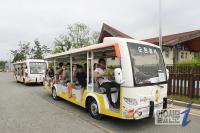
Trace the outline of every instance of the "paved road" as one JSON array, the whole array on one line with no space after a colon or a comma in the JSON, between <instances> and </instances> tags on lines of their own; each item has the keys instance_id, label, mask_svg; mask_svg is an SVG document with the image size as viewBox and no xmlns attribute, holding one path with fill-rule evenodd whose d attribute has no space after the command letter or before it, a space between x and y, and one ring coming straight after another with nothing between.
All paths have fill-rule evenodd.
<instances>
[{"instance_id":1,"label":"paved road","mask_svg":"<svg viewBox=\"0 0 200 133\"><path fill-rule=\"evenodd\" d=\"M16 83L14 79L10 73L0 73L0 133L42 133L46 132L51 133L59 133L76 132L74 133L83 132L91 133L106 132L120 132L127 133L140 132L153 133L157 132L168 133L172 132L175 133L196 133L200 128L199 124L200 122L200 117L194 116L190 116L191 122L188 126L184 127L176 126L158 126L154 125L154 119L147 119L135 121L130 121L117 119L108 117L103 120L99 121L91 118L86 111L81 108L66 101L62 100L56 101L52 100L51 96L40 86L26 86L22 84Z\"/></svg>"}]
</instances>

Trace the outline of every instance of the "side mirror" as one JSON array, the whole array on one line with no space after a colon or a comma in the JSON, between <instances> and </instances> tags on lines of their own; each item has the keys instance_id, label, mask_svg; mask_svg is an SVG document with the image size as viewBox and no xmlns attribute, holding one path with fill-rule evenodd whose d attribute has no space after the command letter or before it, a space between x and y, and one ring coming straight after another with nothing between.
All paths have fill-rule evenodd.
<instances>
[{"instance_id":1,"label":"side mirror","mask_svg":"<svg viewBox=\"0 0 200 133\"><path fill-rule=\"evenodd\" d=\"M121 68L116 68L114 71L115 82L119 84L120 84L124 83L124 80L122 78L122 72Z\"/></svg>"},{"instance_id":2,"label":"side mirror","mask_svg":"<svg viewBox=\"0 0 200 133\"><path fill-rule=\"evenodd\" d=\"M166 69L167 80L169 80L169 71L170 70Z\"/></svg>"}]
</instances>

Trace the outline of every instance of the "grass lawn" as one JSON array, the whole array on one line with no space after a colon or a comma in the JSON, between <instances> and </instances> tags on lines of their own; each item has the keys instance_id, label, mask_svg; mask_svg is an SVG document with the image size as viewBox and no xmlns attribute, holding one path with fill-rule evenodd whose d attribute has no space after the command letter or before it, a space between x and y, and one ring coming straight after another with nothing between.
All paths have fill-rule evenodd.
<instances>
[{"instance_id":1,"label":"grass lawn","mask_svg":"<svg viewBox=\"0 0 200 133\"><path fill-rule=\"evenodd\" d=\"M169 95L168 98L171 99L185 102L190 102L191 101L193 103L200 104L200 97L199 99L195 98L192 99L184 96L176 95Z\"/></svg>"}]
</instances>

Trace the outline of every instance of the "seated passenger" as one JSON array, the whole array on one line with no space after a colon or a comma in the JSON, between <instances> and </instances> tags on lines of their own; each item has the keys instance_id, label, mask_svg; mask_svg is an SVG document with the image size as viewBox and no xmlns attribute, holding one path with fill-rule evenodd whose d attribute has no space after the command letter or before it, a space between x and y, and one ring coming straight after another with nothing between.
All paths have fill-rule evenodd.
<instances>
[{"instance_id":1,"label":"seated passenger","mask_svg":"<svg viewBox=\"0 0 200 133\"><path fill-rule=\"evenodd\" d=\"M103 87L106 91L106 93L108 100L110 104L111 105L115 108L119 108L119 104L120 100L119 101L120 93L118 90L118 98L117 102L114 103L112 100L111 95L111 88L115 88L119 90L120 88L120 87L117 83L113 82L112 82L109 80L111 76L112 75L108 73L105 68L106 68L106 63L104 59L102 58L100 58L98 63L99 63L96 69L95 70L95 79L99 85L99 87Z\"/></svg>"},{"instance_id":2,"label":"seated passenger","mask_svg":"<svg viewBox=\"0 0 200 133\"><path fill-rule=\"evenodd\" d=\"M48 77L53 78L54 78L54 71L52 67L51 66L48 70L47 75L48 73Z\"/></svg>"},{"instance_id":3,"label":"seated passenger","mask_svg":"<svg viewBox=\"0 0 200 133\"><path fill-rule=\"evenodd\" d=\"M83 71L87 77L87 63L84 63L83 67Z\"/></svg>"},{"instance_id":4,"label":"seated passenger","mask_svg":"<svg viewBox=\"0 0 200 133\"><path fill-rule=\"evenodd\" d=\"M95 80L98 81L98 82L100 85L105 82L110 82L112 81L108 80L110 76L110 75L106 70L105 68L106 66L105 60L103 58L99 59L99 60L98 64L99 63L96 69L95 70Z\"/></svg>"},{"instance_id":5,"label":"seated passenger","mask_svg":"<svg viewBox=\"0 0 200 133\"><path fill-rule=\"evenodd\" d=\"M21 67L21 71L20 76L23 76L24 74L24 70L22 69L24 69L22 65Z\"/></svg>"},{"instance_id":6,"label":"seated passenger","mask_svg":"<svg viewBox=\"0 0 200 133\"><path fill-rule=\"evenodd\" d=\"M62 68L63 68L62 71L63 69L62 74L62 79L63 85L67 86L67 90L68 98L71 98L72 96L72 87L71 78L70 63L65 64Z\"/></svg>"},{"instance_id":7,"label":"seated passenger","mask_svg":"<svg viewBox=\"0 0 200 133\"><path fill-rule=\"evenodd\" d=\"M63 69L63 77L65 81L65 83L67 83L71 81L71 76L70 67L70 63L66 63L68 64L64 65L65 67Z\"/></svg>"},{"instance_id":8,"label":"seated passenger","mask_svg":"<svg viewBox=\"0 0 200 133\"><path fill-rule=\"evenodd\" d=\"M82 87L80 88L85 88L86 86L86 76L83 70L83 67L81 65L77 65L77 74L76 72L77 83Z\"/></svg>"},{"instance_id":9,"label":"seated passenger","mask_svg":"<svg viewBox=\"0 0 200 133\"><path fill-rule=\"evenodd\" d=\"M56 70L56 81L59 81L60 80L62 76L63 69L62 66L63 68L63 63L61 63L63 62L59 63L59 66Z\"/></svg>"},{"instance_id":10,"label":"seated passenger","mask_svg":"<svg viewBox=\"0 0 200 133\"><path fill-rule=\"evenodd\" d=\"M77 73L77 64L74 64L72 67L72 79L75 84L77 81L76 75Z\"/></svg>"},{"instance_id":11,"label":"seated passenger","mask_svg":"<svg viewBox=\"0 0 200 133\"><path fill-rule=\"evenodd\" d=\"M52 66L50 66L47 70L46 82L47 80L48 82L48 86L51 87L51 83L54 77L54 71Z\"/></svg>"}]
</instances>

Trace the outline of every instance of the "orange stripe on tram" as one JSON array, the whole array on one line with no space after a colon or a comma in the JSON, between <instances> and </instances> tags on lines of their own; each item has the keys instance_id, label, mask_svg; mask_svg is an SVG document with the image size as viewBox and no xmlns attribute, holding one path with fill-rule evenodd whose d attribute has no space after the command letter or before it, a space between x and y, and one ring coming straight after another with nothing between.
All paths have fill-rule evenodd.
<instances>
[{"instance_id":1,"label":"orange stripe on tram","mask_svg":"<svg viewBox=\"0 0 200 133\"><path fill-rule=\"evenodd\" d=\"M115 52L116 57L121 57L120 49L119 48L119 44L115 44L114 46Z\"/></svg>"},{"instance_id":2,"label":"orange stripe on tram","mask_svg":"<svg viewBox=\"0 0 200 133\"><path fill-rule=\"evenodd\" d=\"M68 98L71 98L72 96L72 83L70 81L67 85L68 93Z\"/></svg>"}]
</instances>

